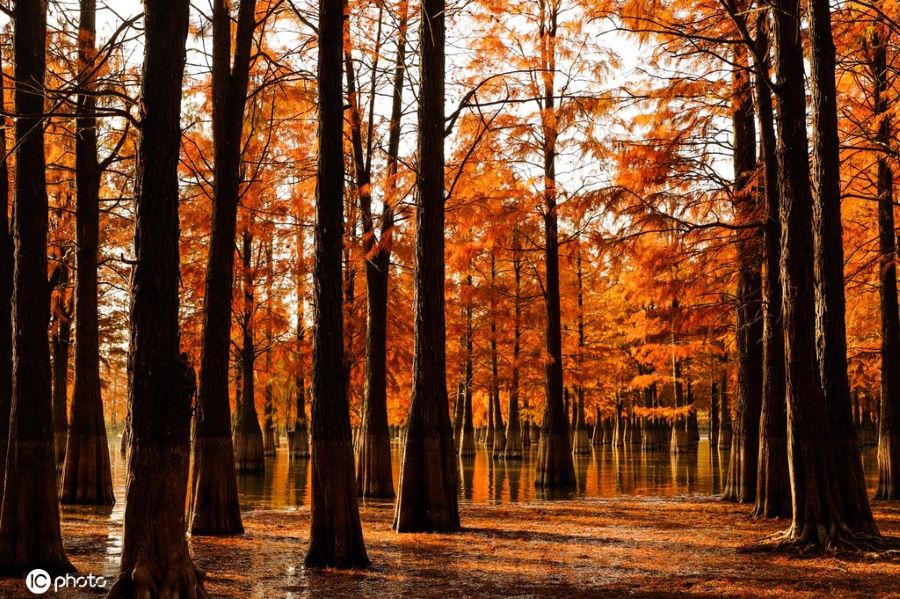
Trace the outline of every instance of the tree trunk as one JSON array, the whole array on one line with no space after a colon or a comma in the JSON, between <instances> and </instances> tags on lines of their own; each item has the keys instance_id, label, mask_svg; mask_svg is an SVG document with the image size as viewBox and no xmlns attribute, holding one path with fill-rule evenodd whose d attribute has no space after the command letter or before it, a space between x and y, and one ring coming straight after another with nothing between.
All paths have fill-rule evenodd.
<instances>
[{"instance_id":1,"label":"tree trunk","mask_svg":"<svg viewBox=\"0 0 900 599\"><path fill-rule=\"evenodd\" d=\"M72 314L68 294L69 275L68 256L63 248L58 255L59 263L52 278L56 281L56 288L52 291L51 300L52 309L51 316L52 398L54 450L57 468L62 469L65 459L68 431L68 373L71 331L71 318Z\"/></svg>"},{"instance_id":2,"label":"tree trunk","mask_svg":"<svg viewBox=\"0 0 900 599\"><path fill-rule=\"evenodd\" d=\"M358 509L344 357L342 294L342 255L344 176L342 141L343 106L342 91L343 2L339 0L319 0L319 127L315 242L312 394L311 511L310 540L306 561L307 567L336 567L343 568L366 567L369 563L364 543Z\"/></svg>"},{"instance_id":3,"label":"tree trunk","mask_svg":"<svg viewBox=\"0 0 900 599\"><path fill-rule=\"evenodd\" d=\"M277 446L277 431L275 430L273 392L271 381L272 368L271 357L273 342L272 317L272 307L273 295L272 291L273 265L272 247L271 240L267 240L264 247L265 255L266 315L266 324L265 328L266 344L265 364L266 370L266 383L264 389L265 398L264 411L264 436L263 440L264 456L273 457Z\"/></svg>"},{"instance_id":4,"label":"tree trunk","mask_svg":"<svg viewBox=\"0 0 900 599\"><path fill-rule=\"evenodd\" d=\"M264 468L263 437L255 402L255 362L256 352L254 338L255 291L254 274L252 264L252 236L247 227L242 233L243 288L244 300L242 321L241 386L240 407L233 437L233 445L237 472L262 472Z\"/></svg>"},{"instance_id":5,"label":"tree trunk","mask_svg":"<svg viewBox=\"0 0 900 599\"><path fill-rule=\"evenodd\" d=\"M423 0L420 28L421 61L418 118L418 166L417 189L419 204L416 212L415 326L412 391L395 514L394 527L399 532L458 530L460 526L458 507L458 461L455 454L447 404L446 380L444 284L445 280L444 245L444 130L445 0Z\"/></svg>"},{"instance_id":6,"label":"tree trunk","mask_svg":"<svg viewBox=\"0 0 900 599\"><path fill-rule=\"evenodd\" d=\"M142 127L136 168L135 201L135 261L131 283L131 320L129 354L131 433L123 542L119 577L109 594L109 598L162 596L206 597L199 576L192 562L185 535L186 530L185 511L189 461L192 400L197 381L184 353L179 355L179 262L178 173L180 140L180 111L189 7L188 0L145 0L145 41L142 86Z\"/></svg>"},{"instance_id":7,"label":"tree trunk","mask_svg":"<svg viewBox=\"0 0 900 599\"><path fill-rule=\"evenodd\" d=\"M573 455L587 455L591 453L591 444L588 437L584 408L585 399L584 380L584 354L586 350L586 341L584 317L584 296L582 251L580 237L576 241L577 306L577 319L578 341L577 366L578 378L576 389L576 416L574 430Z\"/></svg>"},{"instance_id":8,"label":"tree trunk","mask_svg":"<svg viewBox=\"0 0 900 599\"><path fill-rule=\"evenodd\" d=\"M900 371L900 316L898 312L898 300L896 262L897 258L893 198L893 175L888 156L883 152L879 152L877 164L878 218L880 259L879 264L879 290L881 322L881 394L878 436L878 461L879 480L875 498L885 500L900 500L900 382L897 378ZM888 92L886 44L876 32L871 33L871 69L874 83L873 100L876 121L879 125L876 135L876 142L880 148L888 148L891 140L891 119L886 113L888 109Z\"/></svg>"},{"instance_id":9,"label":"tree trunk","mask_svg":"<svg viewBox=\"0 0 900 599\"><path fill-rule=\"evenodd\" d=\"M820 377L825 395L827 413L831 424L832 441L838 450L835 455L839 486L848 524L861 530L876 531L866 490L859 444L852 418L847 364L842 229L840 206L840 169L835 77L835 52L831 29L831 10L829 0L809 0L810 84L812 100L813 161L813 219L814 235L817 338Z\"/></svg>"},{"instance_id":10,"label":"tree trunk","mask_svg":"<svg viewBox=\"0 0 900 599\"><path fill-rule=\"evenodd\" d=\"M465 366L464 379L465 391L463 413L463 426L459 452L459 457L471 457L475 455L475 447L476 441L473 420L472 392L473 376L473 352L474 348L473 331L473 309L471 296L469 292L465 310ZM472 276L468 274L466 280L466 285L471 292L472 286Z\"/></svg>"},{"instance_id":11,"label":"tree trunk","mask_svg":"<svg viewBox=\"0 0 900 599\"><path fill-rule=\"evenodd\" d=\"M810 187L805 110L804 70L800 31L800 10L798 0L773 0L778 80L777 112L779 173L779 186L781 202L781 277L783 292L782 306L785 335L788 432L788 454L793 503L791 526L783 533L782 543L788 547L833 549L865 543L865 537L878 534L872 522L869 526L857 526L852 509L852 498L842 493L837 455L846 450L833 436L816 355L816 313L815 280L813 269L814 244L812 227L813 203Z\"/></svg>"},{"instance_id":12,"label":"tree trunk","mask_svg":"<svg viewBox=\"0 0 900 599\"><path fill-rule=\"evenodd\" d=\"M214 169L213 178L212 225L204 287L203 322L199 390L194 431L190 524L192 535L234 535L243 532L237 491L234 442L232 438L228 378L231 341L231 327L236 221L239 198L241 145L255 18L256 0L241 0L238 14L233 61L232 57L231 4L228 0L214 0L212 9L213 39L213 70L212 74Z\"/></svg>"},{"instance_id":13,"label":"tree trunk","mask_svg":"<svg viewBox=\"0 0 900 599\"><path fill-rule=\"evenodd\" d=\"M559 252L556 179L556 119L554 79L556 68L554 39L557 33L558 5L544 6L540 26L543 91L542 122L544 170L544 195L545 273L546 345L547 355L545 366L546 385L544 414L538 451L535 485L541 488L561 488L574 486L576 481L570 443L568 418L563 401L563 377L559 278Z\"/></svg>"},{"instance_id":14,"label":"tree trunk","mask_svg":"<svg viewBox=\"0 0 900 599\"><path fill-rule=\"evenodd\" d=\"M496 256L492 247L490 259L490 291L491 295L490 304L490 313L491 317L490 334L491 380L490 397L492 418L492 438L489 446L493 460L502 458L506 443L506 428L504 424L500 400L497 331L497 280Z\"/></svg>"},{"instance_id":15,"label":"tree trunk","mask_svg":"<svg viewBox=\"0 0 900 599\"><path fill-rule=\"evenodd\" d=\"M769 67L769 44L765 13L759 13L756 24L758 56L766 57L764 61L756 64L755 86L760 134L761 159L763 167L766 218L764 236L763 325L763 393L759 429L759 443L756 500L753 513L755 517L772 517L787 518L791 516L791 499L787 457L787 431L784 332L782 318L782 291L780 279L780 247L781 227L779 218L780 200L778 185L778 169L771 94L767 82Z\"/></svg>"},{"instance_id":16,"label":"tree trunk","mask_svg":"<svg viewBox=\"0 0 900 599\"><path fill-rule=\"evenodd\" d=\"M52 574L74 570L64 551L61 537L52 429L51 370L47 333L49 322L50 292L46 277L47 263L48 202L45 179L44 135L43 130L46 20L46 3L18 1L14 5L15 81L26 83L15 86L16 161L14 211L15 262L13 300L13 387L7 460L5 464L5 490L0 511L0 574L18 575L40 567Z\"/></svg>"},{"instance_id":17,"label":"tree trunk","mask_svg":"<svg viewBox=\"0 0 900 599\"><path fill-rule=\"evenodd\" d=\"M737 246L738 262L736 340L738 363L738 393L727 480L723 496L726 501L749 503L755 502L756 492L760 415L762 402L763 350L762 340L763 330L761 284L761 248L758 242L759 232L756 228L745 228L737 232ZM738 223L747 226L759 218L759 203L752 175L756 165L756 137L751 84L747 67L746 49L739 45L735 52L736 66L733 73L735 94L732 116L734 129L734 173L733 200Z\"/></svg>"},{"instance_id":18,"label":"tree trunk","mask_svg":"<svg viewBox=\"0 0 900 599\"><path fill-rule=\"evenodd\" d=\"M513 306L514 310L513 349L512 362L511 385L508 403L506 438L506 445L503 456L507 459L517 460L522 458L524 448L528 442L528 428L526 427L524 436L521 429L519 411L520 368L519 363L521 355L521 323L522 319L521 280L522 261L520 254L518 229L513 234L513 257L514 289Z\"/></svg>"},{"instance_id":19,"label":"tree trunk","mask_svg":"<svg viewBox=\"0 0 900 599\"><path fill-rule=\"evenodd\" d=\"M715 451L718 445L719 421L719 393L717 381L712 381L710 389L709 432L709 443L711 451Z\"/></svg>"},{"instance_id":20,"label":"tree trunk","mask_svg":"<svg viewBox=\"0 0 900 599\"><path fill-rule=\"evenodd\" d=\"M728 378L724 363L727 359L723 357L723 367L720 373L719 392L719 402L720 414L719 423L718 446L717 448L719 452L726 452L726 458L728 457L727 452L730 451L732 440L732 418L729 404L728 385Z\"/></svg>"},{"instance_id":21,"label":"tree trunk","mask_svg":"<svg viewBox=\"0 0 900 599\"><path fill-rule=\"evenodd\" d=\"M86 91L78 96L76 127L76 234L75 335L74 382L71 415L61 498L62 503L79 503L109 505L114 503L108 445L103 410L99 370L98 307L97 275L99 239L99 191L101 170L97 157L97 137L95 112L96 100L92 93L95 82L90 74L95 53L96 0L80 0L79 67L81 71L80 83Z\"/></svg>"},{"instance_id":22,"label":"tree trunk","mask_svg":"<svg viewBox=\"0 0 900 599\"><path fill-rule=\"evenodd\" d=\"M289 456L293 458L306 458L310 457L308 425L305 404L306 385L303 358L305 347L305 332L304 313L305 291L304 237L302 224L297 229L297 250L298 254L296 279L297 293L296 357L297 363L297 369L295 375L296 399L296 411L293 430L288 433Z\"/></svg>"}]
</instances>

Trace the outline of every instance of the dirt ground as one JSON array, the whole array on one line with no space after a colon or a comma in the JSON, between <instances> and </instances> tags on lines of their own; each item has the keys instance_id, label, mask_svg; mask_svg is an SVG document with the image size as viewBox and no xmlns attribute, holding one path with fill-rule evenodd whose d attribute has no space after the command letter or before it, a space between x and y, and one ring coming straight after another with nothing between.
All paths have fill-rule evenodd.
<instances>
[{"instance_id":1,"label":"dirt ground","mask_svg":"<svg viewBox=\"0 0 900 599\"><path fill-rule=\"evenodd\" d=\"M308 597L649 597L672 596L715 597L879 597L900 596L900 559L895 557L805 558L741 552L737 550L783 528L784 522L749 520L749 508L720 502L713 497L680 497L671 498L627 497L504 505L461 505L463 532L456 534L397 534L391 531L392 503L363 505L361 512L372 569L354 572L304 571L302 564L307 543L309 507L287 510L259 510L245 513L246 535L230 539L192 539L196 563L209 574L205 585L212 596L241 598ZM115 575L119 549L119 530L110 530L110 519L68 515L62 526L68 552L80 572ZM875 504L876 517L882 533L900 538L900 505ZM0 596L31 597L21 580L0 581ZM62 597L98 596L84 591L64 591Z\"/></svg>"}]
</instances>

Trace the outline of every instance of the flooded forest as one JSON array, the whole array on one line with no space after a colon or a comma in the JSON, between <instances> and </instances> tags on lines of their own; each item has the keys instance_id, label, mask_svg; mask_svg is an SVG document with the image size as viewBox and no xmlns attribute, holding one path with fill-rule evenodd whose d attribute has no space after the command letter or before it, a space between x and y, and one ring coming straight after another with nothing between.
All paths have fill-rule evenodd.
<instances>
[{"instance_id":1,"label":"flooded forest","mask_svg":"<svg viewBox=\"0 0 900 599\"><path fill-rule=\"evenodd\" d=\"M0 0L0 284L0 595L161 599L309 597L890 597L900 579L900 351L894 173L900 165L900 3L883 0Z\"/></svg>"}]
</instances>

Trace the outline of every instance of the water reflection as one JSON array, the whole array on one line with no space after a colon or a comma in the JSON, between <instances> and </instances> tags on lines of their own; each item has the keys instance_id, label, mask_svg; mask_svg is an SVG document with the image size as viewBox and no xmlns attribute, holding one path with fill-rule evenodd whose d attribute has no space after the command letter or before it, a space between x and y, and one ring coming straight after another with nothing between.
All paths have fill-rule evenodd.
<instances>
[{"instance_id":1,"label":"water reflection","mask_svg":"<svg viewBox=\"0 0 900 599\"><path fill-rule=\"evenodd\" d=\"M613 497L618 495L669 496L688 494L708 495L721 493L728 460L703 438L692 452L673 454L666 450L645 452L634 446L614 447L607 445L595 447L592 455L575 456L576 488L562 492L548 493L535 488L536 446L526 450L522 460L510 461L492 459L489 451L480 446L474 456L459 460L460 502L490 504L576 497ZM282 443L275 456L267 458L264 473L238 475L238 485L242 510L290 510L309 505L310 463L308 459L289 459L286 444ZM123 516L125 473L124 461L117 451L111 451L116 505L99 512L96 508L63 506L63 517L68 518L104 517L121 522ZM862 452L868 487L873 491L877 482L874 448L866 447ZM401 453L397 443L391 447L395 487L398 481ZM117 555L121 551L119 530L110 535L109 553Z\"/></svg>"}]
</instances>

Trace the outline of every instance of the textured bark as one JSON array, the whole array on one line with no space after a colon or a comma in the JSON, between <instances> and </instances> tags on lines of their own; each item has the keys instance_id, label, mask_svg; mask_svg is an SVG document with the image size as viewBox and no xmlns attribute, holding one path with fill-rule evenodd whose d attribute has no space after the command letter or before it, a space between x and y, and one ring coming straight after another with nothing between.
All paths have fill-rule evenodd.
<instances>
[{"instance_id":1,"label":"textured bark","mask_svg":"<svg viewBox=\"0 0 900 599\"><path fill-rule=\"evenodd\" d=\"M231 0L214 0L212 7L213 45L212 91L213 95L213 143L214 147L212 223L204 288L203 320L199 388L194 431L191 502L190 506L191 532L198 535L231 535L243 532L238 501L235 467L235 451L232 437L228 379L230 351L234 261L237 210L241 180L240 169L242 132L249 77L256 0L241 0L237 19L237 26L232 53Z\"/></svg>"},{"instance_id":2,"label":"textured bark","mask_svg":"<svg viewBox=\"0 0 900 599\"><path fill-rule=\"evenodd\" d=\"M97 124L94 115L96 101L93 95L94 78L91 74L95 54L96 0L80 0L79 68L81 72L79 81L85 92L78 95L76 114L76 229L75 336L74 381L71 411L71 423L68 437L61 499L62 503L81 503L107 505L114 503L108 445L103 410L99 369L98 306L97 274L99 239L99 192L101 168L97 156Z\"/></svg>"},{"instance_id":3,"label":"textured bark","mask_svg":"<svg viewBox=\"0 0 900 599\"><path fill-rule=\"evenodd\" d=\"M206 597L200 578L192 562L185 536L186 528L185 513L190 446L191 404L196 384L192 368L187 363L186 355L179 354L179 260L178 169L181 134L180 112L189 6L188 0L145 0L145 37L142 88L142 123L136 170L135 197L135 261L131 283L131 318L129 356L131 431L123 541L119 576L108 597Z\"/></svg>"},{"instance_id":4,"label":"textured bark","mask_svg":"<svg viewBox=\"0 0 900 599\"><path fill-rule=\"evenodd\" d=\"M781 229L779 217L780 203L774 122L771 95L767 81L769 70L769 44L765 13L760 13L756 25L757 56L766 57L763 62L755 64L756 70L754 82L760 135L761 162L763 167L765 211L763 301L763 393L759 429L759 443L756 499L753 513L754 517L777 517L786 518L791 516L791 497L787 457L787 417L786 410L784 333L782 317L782 291L780 279L780 245Z\"/></svg>"},{"instance_id":5,"label":"textured bark","mask_svg":"<svg viewBox=\"0 0 900 599\"><path fill-rule=\"evenodd\" d=\"M306 558L306 566L350 568L369 566L364 543L358 509L344 357L342 294L342 253L344 174L342 143L342 87L343 3L339 0L319 0L319 119L314 284L314 308L311 435L311 517L309 549Z\"/></svg>"},{"instance_id":6,"label":"textured bark","mask_svg":"<svg viewBox=\"0 0 900 599\"><path fill-rule=\"evenodd\" d=\"M723 498L727 501L750 503L755 501L756 493L760 414L762 401L763 351L762 339L763 329L761 286L761 269L762 249L759 243L759 231L755 228L746 228L737 232L737 246L738 262L736 338L738 366L738 393L728 472ZM752 177L756 164L756 138L751 84L747 67L747 54L742 45L735 52L736 66L733 73L735 91L732 110L734 141L734 176L733 199L738 224L748 225L759 218L759 199Z\"/></svg>"},{"instance_id":7,"label":"textured bark","mask_svg":"<svg viewBox=\"0 0 900 599\"><path fill-rule=\"evenodd\" d=\"M73 570L63 548L60 529L56 474L52 433L51 370L47 333L49 322L50 290L47 281L47 254L48 200L46 190L43 123L45 72L46 3L19 1L14 6L15 81L21 82L15 89L16 152L14 215L15 260L13 300L13 382L8 451L5 466L5 490L0 511L0 574L18 575L37 567L56 574Z\"/></svg>"},{"instance_id":8,"label":"textured bark","mask_svg":"<svg viewBox=\"0 0 900 599\"><path fill-rule=\"evenodd\" d=\"M814 548L834 549L863 542L865 537L878 535L873 523L861 524L853 511L852 498L842 492L837 454L847 450L836 442L826 408L826 398L816 358L816 304L813 265L814 246L812 226L813 206L810 185L806 127L803 52L800 43L800 8L797 0L776 0L771 3L774 9L778 84L777 109L779 184L781 203L781 278L783 291L788 429L788 452L793 503L791 526L781 535L784 544L805 549Z\"/></svg>"},{"instance_id":9,"label":"textured bark","mask_svg":"<svg viewBox=\"0 0 900 599\"><path fill-rule=\"evenodd\" d=\"M459 529L458 494L458 461L454 451L447 402L446 381L444 280L444 166L443 137L444 128L445 8L444 0L423 0L420 33L421 58L418 116L418 162L415 250L415 331L412 391L394 522L394 528L400 532L427 531L451 531Z\"/></svg>"}]
</instances>

